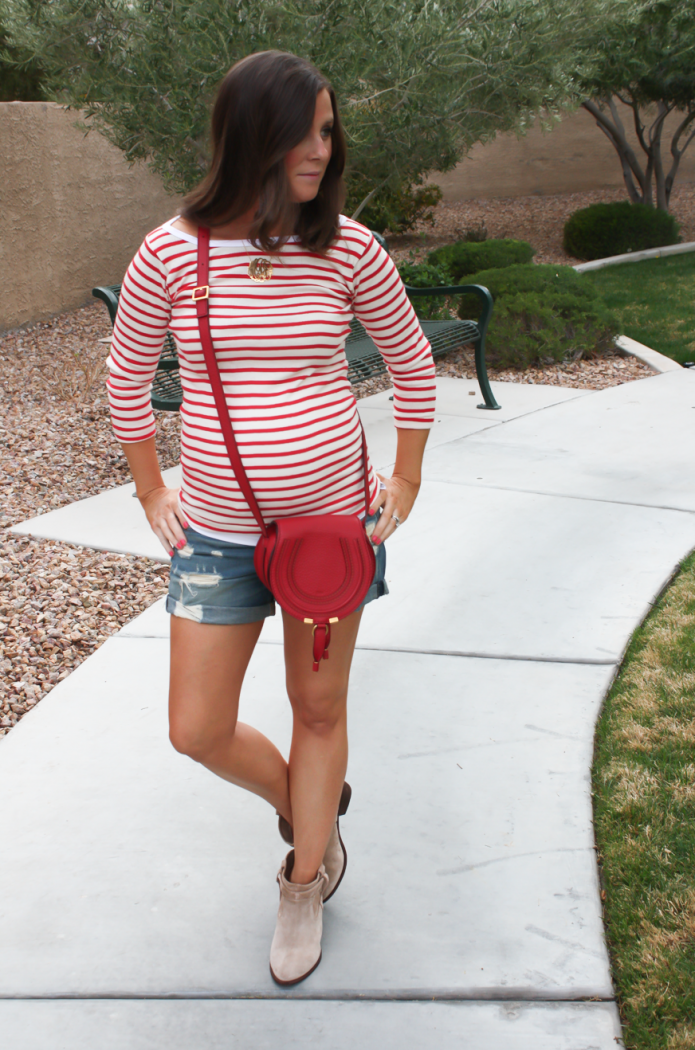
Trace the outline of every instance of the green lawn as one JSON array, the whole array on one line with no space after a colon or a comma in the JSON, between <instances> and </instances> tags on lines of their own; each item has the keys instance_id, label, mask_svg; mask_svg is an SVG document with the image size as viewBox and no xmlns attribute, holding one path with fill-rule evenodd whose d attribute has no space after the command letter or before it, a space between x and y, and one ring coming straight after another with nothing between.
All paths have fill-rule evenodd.
<instances>
[{"instance_id":1,"label":"green lawn","mask_svg":"<svg viewBox=\"0 0 695 1050\"><path fill-rule=\"evenodd\" d=\"M627 1047L631 1050L691 1050L695 1045L695 554L683 563L681 572L634 635L619 674L608 697L597 730L593 776L595 827L603 890L606 928Z\"/></svg>"},{"instance_id":2,"label":"green lawn","mask_svg":"<svg viewBox=\"0 0 695 1050\"><path fill-rule=\"evenodd\" d=\"M611 309L619 317L622 333L680 362L695 360L695 251L684 254L609 267L584 274L582 279L593 282Z\"/></svg>"}]
</instances>

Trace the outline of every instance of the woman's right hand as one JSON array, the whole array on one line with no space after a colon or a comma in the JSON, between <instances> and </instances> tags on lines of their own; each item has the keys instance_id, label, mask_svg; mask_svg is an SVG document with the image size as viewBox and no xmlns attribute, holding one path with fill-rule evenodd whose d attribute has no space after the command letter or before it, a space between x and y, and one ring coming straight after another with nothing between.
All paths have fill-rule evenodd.
<instances>
[{"instance_id":1,"label":"woman's right hand","mask_svg":"<svg viewBox=\"0 0 695 1050\"><path fill-rule=\"evenodd\" d=\"M147 517L149 524L169 555L173 556L174 548L182 549L187 542L182 529L189 527L179 501L179 489L162 486L147 492L139 498Z\"/></svg>"}]
</instances>

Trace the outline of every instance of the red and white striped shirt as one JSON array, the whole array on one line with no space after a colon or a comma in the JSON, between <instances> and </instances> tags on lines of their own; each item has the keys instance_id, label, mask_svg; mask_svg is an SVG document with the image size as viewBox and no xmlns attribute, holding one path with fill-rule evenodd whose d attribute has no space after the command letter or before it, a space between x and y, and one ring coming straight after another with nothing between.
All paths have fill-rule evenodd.
<instances>
[{"instance_id":1,"label":"red and white striped shirt","mask_svg":"<svg viewBox=\"0 0 695 1050\"><path fill-rule=\"evenodd\" d=\"M294 239L269 256L246 241L210 241L210 326L226 398L243 462L265 520L303 514L362 512L364 505L360 428L355 399L348 382L345 342L353 316L360 320L382 354L393 381L395 426L412 429L432 426L435 402L435 372L430 346L421 329L392 260L364 226L341 217L341 234L326 256L307 251ZM167 330L173 333L179 356L183 403L181 409L182 507L192 527L233 540L235 534L258 535L257 524L237 484L229 462L204 361L192 291L196 285L196 238L174 228L170 221L148 235L124 277L109 359L108 389L115 435L123 442L143 441L156 433L150 391ZM250 260L261 257L271 259L273 276L262 284L251 280L248 271ZM379 483L370 464L370 491L375 497Z\"/></svg>"}]
</instances>

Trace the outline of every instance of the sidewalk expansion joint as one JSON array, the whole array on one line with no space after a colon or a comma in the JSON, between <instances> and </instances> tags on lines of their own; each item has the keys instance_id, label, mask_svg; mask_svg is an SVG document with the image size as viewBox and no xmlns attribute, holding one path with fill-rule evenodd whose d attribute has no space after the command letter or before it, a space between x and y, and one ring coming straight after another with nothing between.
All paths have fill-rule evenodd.
<instances>
[{"instance_id":1,"label":"sidewalk expansion joint","mask_svg":"<svg viewBox=\"0 0 695 1050\"><path fill-rule=\"evenodd\" d=\"M129 1001L151 1001L155 1002L178 1001L202 1002L213 1001L245 1002L249 1001L320 1002L477 1002L484 1004L519 1002L554 1005L564 1003L612 1003L616 1001L614 996L585 994L550 996L545 993L536 995L528 990L496 988L468 993L452 990L436 992L421 989L410 991L395 991L390 994L357 992L334 992L302 994L295 990L288 993L266 994L260 993L234 994L217 993L203 994L169 993L120 993L116 992L12 995L0 993L0 1001L17 1002Z\"/></svg>"},{"instance_id":2,"label":"sidewalk expansion joint","mask_svg":"<svg viewBox=\"0 0 695 1050\"><path fill-rule=\"evenodd\" d=\"M546 491L529 488L490 484L478 485L474 483L452 479L432 478L428 481L434 483L455 485L459 487L466 487L486 490L515 492L520 494L541 496L552 498L601 503L611 505L633 507L658 511L662 510L690 515L695 515L695 509L652 503L643 503L630 500L611 499L591 496L575 495L571 493Z\"/></svg>"},{"instance_id":3,"label":"sidewalk expansion joint","mask_svg":"<svg viewBox=\"0 0 695 1050\"><path fill-rule=\"evenodd\" d=\"M390 652L399 652L420 655L448 656L473 659L482 659L491 660L580 665L614 666L619 663L621 657L604 658L560 657L468 651L429 649L381 645L371 645L358 643L355 649ZM262 644L283 644L267 642Z\"/></svg>"},{"instance_id":4,"label":"sidewalk expansion joint","mask_svg":"<svg viewBox=\"0 0 695 1050\"><path fill-rule=\"evenodd\" d=\"M361 644L358 642L355 649L368 651L402 653L417 655L427 655L473 659L578 665L605 666L617 666L621 660L621 656L605 658L562 657L470 651L430 649L423 649L412 647ZM157 634L123 634L119 632L111 637L109 641L155 640L168 642L168 636ZM281 640L265 640L261 638L256 645L277 646L282 647L285 643Z\"/></svg>"}]
</instances>

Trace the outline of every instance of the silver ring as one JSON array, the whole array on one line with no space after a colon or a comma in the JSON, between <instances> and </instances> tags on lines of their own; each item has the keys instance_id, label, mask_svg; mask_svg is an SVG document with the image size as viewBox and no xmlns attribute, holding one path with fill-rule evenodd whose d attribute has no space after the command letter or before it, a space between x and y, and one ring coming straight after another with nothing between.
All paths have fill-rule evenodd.
<instances>
[{"instance_id":1,"label":"silver ring","mask_svg":"<svg viewBox=\"0 0 695 1050\"><path fill-rule=\"evenodd\" d=\"M394 520L396 524L396 528L398 528L401 523L399 518L395 515L391 515L393 521Z\"/></svg>"}]
</instances>

